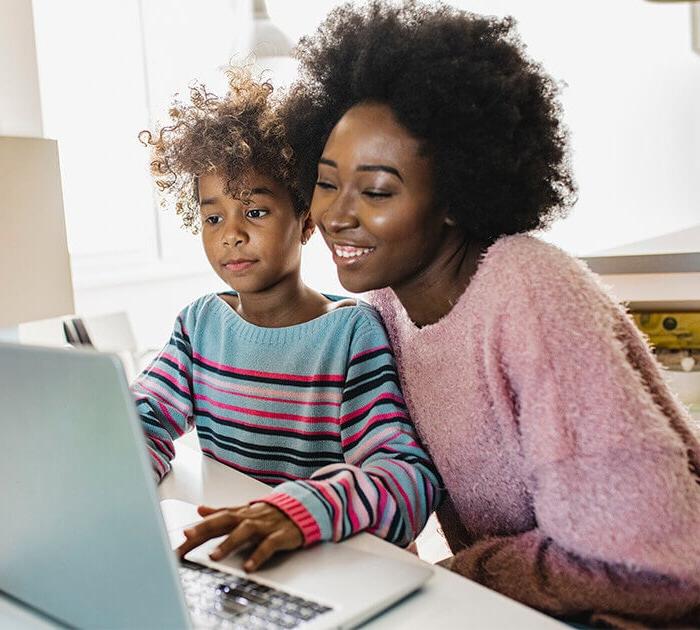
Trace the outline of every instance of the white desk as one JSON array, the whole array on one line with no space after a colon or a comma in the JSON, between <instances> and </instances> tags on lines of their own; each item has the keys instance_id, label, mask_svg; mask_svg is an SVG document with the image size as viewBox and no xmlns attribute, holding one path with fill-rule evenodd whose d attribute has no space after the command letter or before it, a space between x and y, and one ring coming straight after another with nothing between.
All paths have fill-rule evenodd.
<instances>
[{"instance_id":1,"label":"white desk","mask_svg":"<svg viewBox=\"0 0 700 630\"><path fill-rule=\"evenodd\" d=\"M464 628L504 630L562 630L566 626L536 611L439 567L435 567L435 574L422 590L363 626L369 630ZM202 503L214 506L237 505L258 497L269 490L265 485L212 460L185 446L180 446L172 471L160 486L161 498L175 498L198 504ZM38 615L0 595L0 629L44 630L57 627ZM361 534L341 544L387 556L393 556L411 562L423 562L414 555L371 535Z\"/></svg>"}]
</instances>

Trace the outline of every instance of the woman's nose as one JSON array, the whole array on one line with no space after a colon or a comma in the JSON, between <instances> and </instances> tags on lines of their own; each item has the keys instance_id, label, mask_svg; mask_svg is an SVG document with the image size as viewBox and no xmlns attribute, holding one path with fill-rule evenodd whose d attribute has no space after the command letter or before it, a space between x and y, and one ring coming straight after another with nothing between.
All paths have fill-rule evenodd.
<instances>
[{"instance_id":1,"label":"woman's nose","mask_svg":"<svg viewBox=\"0 0 700 630\"><path fill-rule=\"evenodd\" d=\"M351 229L358 226L358 222L354 202L350 195L341 193L336 196L324 211L321 217L321 222L323 227L327 232L336 233L344 230Z\"/></svg>"}]
</instances>

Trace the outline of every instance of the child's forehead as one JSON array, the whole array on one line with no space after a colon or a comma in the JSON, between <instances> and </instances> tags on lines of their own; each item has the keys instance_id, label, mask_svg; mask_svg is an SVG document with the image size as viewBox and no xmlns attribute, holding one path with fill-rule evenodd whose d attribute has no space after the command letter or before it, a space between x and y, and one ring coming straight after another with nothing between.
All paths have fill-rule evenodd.
<instances>
[{"instance_id":1,"label":"child's forehead","mask_svg":"<svg viewBox=\"0 0 700 630\"><path fill-rule=\"evenodd\" d=\"M197 190L200 200L222 197L232 197L238 199L245 200L255 196L265 195L283 200L290 195L285 184L268 174L252 169L239 175L229 176L216 171L201 175L197 179Z\"/></svg>"},{"instance_id":2,"label":"child's forehead","mask_svg":"<svg viewBox=\"0 0 700 630\"><path fill-rule=\"evenodd\" d=\"M197 177L197 183L200 191L206 190L220 194L232 194L249 192L259 189L265 189L273 192L285 188L284 184L267 174L254 170L250 170L241 173L231 174L225 174L218 171L212 171Z\"/></svg>"}]
</instances>

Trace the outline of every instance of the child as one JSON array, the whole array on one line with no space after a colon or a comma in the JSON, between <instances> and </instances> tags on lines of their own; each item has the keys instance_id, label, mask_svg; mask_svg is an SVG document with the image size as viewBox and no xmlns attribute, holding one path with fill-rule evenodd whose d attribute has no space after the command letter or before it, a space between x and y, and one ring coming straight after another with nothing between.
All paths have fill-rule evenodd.
<instances>
[{"instance_id":1,"label":"child","mask_svg":"<svg viewBox=\"0 0 700 630\"><path fill-rule=\"evenodd\" d=\"M132 385L158 480L168 472L174 454L173 439L196 427L203 453L276 488L251 506L221 510L199 508L206 520L186 533L188 540L179 550L181 555L210 538L231 533L211 556L217 560L247 542L261 543L244 566L253 571L277 550L294 548L323 540L340 540L364 529L404 546L414 539L439 501L440 493L434 467L418 442L406 412L389 343L377 313L363 302L320 294L303 284L300 275L301 248L315 229L291 173L292 157L269 85L256 83L243 71L229 71L230 94L220 99L202 87L191 89L191 104L176 104L170 111L172 124L141 138L153 148L152 170L160 189L173 195L184 225L200 233L208 261L232 291L204 296L186 307L178 316L169 343Z\"/></svg>"}]
</instances>

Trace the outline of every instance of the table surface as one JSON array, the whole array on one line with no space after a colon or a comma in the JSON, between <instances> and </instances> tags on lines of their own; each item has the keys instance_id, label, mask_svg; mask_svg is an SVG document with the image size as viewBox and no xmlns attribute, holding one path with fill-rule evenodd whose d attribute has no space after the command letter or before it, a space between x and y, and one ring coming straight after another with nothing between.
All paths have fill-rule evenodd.
<instances>
[{"instance_id":1,"label":"table surface","mask_svg":"<svg viewBox=\"0 0 700 630\"><path fill-rule=\"evenodd\" d=\"M566 626L547 616L435 565L435 573L421 590L364 625L363 628L374 630L472 627L481 629L560 630ZM171 498L198 504L218 506L240 504L260 496L269 490L266 486L183 445L178 448L172 471L160 485L159 492L162 499ZM46 618L0 594L0 628L45 629L57 627ZM423 562L412 554L370 534L360 534L341 544L380 555L418 563Z\"/></svg>"}]
</instances>

